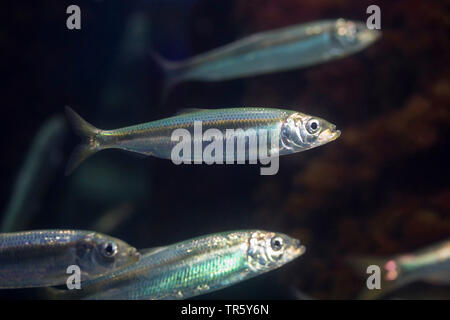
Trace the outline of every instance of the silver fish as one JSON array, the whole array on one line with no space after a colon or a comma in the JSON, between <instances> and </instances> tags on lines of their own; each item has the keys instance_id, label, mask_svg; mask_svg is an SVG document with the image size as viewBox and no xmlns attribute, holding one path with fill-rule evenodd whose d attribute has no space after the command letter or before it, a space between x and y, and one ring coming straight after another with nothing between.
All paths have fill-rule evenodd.
<instances>
[{"instance_id":1,"label":"silver fish","mask_svg":"<svg viewBox=\"0 0 450 320\"><path fill-rule=\"evenodd\" d=\"M238 140L245 141L245 160L249 159L251 154L258 154L259 159L264 158L258 152L257 145L252 146L249 142L248 129L255 133L254 137L259 141L261 137L267 137L266 158L275 154L284 155L304 151L325 144L336 139L340 136L340 131L332 124L323 119L294 111L268 108L233 108L204 110L200 109L191 110L175 116L155 121L113 130L101 130L89 124L71 109L67 106L66 110L68 118L77 133L86 139L74 151L67 165L66 174L70 173L85 159L96 152L104 149L115 148L166 159L172 159L172 152L179 142L172 139L172 135L176 129L185 129L193 137L191 150L195 150L196 141L201 144L201 153L203 153L210 143L201 137L195 138L195 123L200 122L204 131L211 129L219 130L223 138L220 143ZM219 158L226 159L230 156L237 160L237 147L227 154L227 148L223 147ZM229 129L235 130L231 140L227 138ZM189 159L196 160L194 151L192 152Z\"/></svg>"},{"instance_id":2,"label":"silver fish","mask_svg":"<svg viewBox=\"0 0 450 320\"><path fill-rule=\"evenodd\" d=\"M306 67L344 57L364 49L378 39L382 33L376 30L369 30L363 22L340 19L336 20L322 20L259 33L247 37L227 45L180 62L169 62L155 54L155 58L162 67L165 72L166 77L163 96L165 97L169 89L179 82L191 80L210 81L219 81L239 78Z\"/></svg>"},{"instance_id":3,"label":"silver fish","mask_svg":"<svg viewBox=\"0 0 450 320\"><path fill-rule=\"evenodd\" d=\"M0 289L54 286L65 284L69 276L66 272L69 265L76 265L80 268L82 281L91 279L138 261L140 256L136 249L119 239L95 232L75 230L38 230L0 234Z\"/></svg>"},{"instance_id":4,"label":"silver fish","mask_svg":"<svg viewBox=\"0 0 450 320\"><path fill-rule=\"evenodd\" d=\"M142 256L139 262L88 282L83 283L81 290L77 290L76 294L85 299L184 299L218 290L280 267L305 253L305 248L299 241L284 234L257 230L224 232L200 237L164 247L148 250Z\"/></svg>"}]
</instances>

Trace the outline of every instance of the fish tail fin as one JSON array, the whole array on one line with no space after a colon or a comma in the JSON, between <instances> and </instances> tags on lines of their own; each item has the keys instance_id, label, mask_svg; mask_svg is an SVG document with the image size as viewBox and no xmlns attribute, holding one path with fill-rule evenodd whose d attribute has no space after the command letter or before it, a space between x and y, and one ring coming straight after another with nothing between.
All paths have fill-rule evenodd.
<instances>
[{"instance_id":1,"label":"fish tail fin","mask_svg":"<svg viewBox=\"0 0 450 320\"><path fill-rule=\"evenodd\" d=\"M158 65L161 69L163 73L163 80L161 96L160 100L160 104L164 104L167 100L169 96L170 91L182 80L182 76L180 72L180 66L181 64L177 62L173 62L166 59L156 52L152 52L152 58Z\"/></svg>"},{"instance_id":2,"label":"fish tail fin","mask_svg":"<svg viewBox=\"0 0 450 320\"><path fill-rule=\"evenodd\" d=\"M69 159L66 167L65 174L68 175L72 172L86 159L93 154L102 149L98 136L101 134L102 130L97 128L90 124L86 121L80 116L70 107L66 106L66 115L69 122L72 126L76 134L85 140L76 146Z\"/></svg>"},{"instance_id":3,"label":"fish tail fin","mask_svg":"<svg viewBox=\"0 0 450 320\"><path fill-rule=\"evenodd\" d=\"M395 289L398 282L397 278L400 276L400 272L394 259L376 257L356 256L351 256L346 259L346 262L362 280L363 278L363 288L358 295L358 299L367 300L372 300L381 298L391 291ZM378 280L379 287L369 288L369 281L372 285L377 283Z\"/></svg>"}]
</instances>

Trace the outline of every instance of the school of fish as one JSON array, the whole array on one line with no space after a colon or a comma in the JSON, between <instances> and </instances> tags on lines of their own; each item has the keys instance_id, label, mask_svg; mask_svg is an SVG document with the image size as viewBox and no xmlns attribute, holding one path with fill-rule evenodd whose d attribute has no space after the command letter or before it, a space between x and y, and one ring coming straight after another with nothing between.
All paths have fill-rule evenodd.
<instances>
[{"instance_id":1,"label":"school of fish","mask_svg":"<svg viewBox=\"0 0 450 320\"><path fill-rule=\"evenodd\" d=\"M239 282L278 268L300 256L305 252L305 248L299 241L284 234L259 230L244 230L218 233L199 237L167 246L144 250L139 262L104 275L83 283L82 289L75 292L61 293L57 298L108 299L159 299L184 299L204 294L224 288Z\"/></svg>"},{"instance_id":2,"label":"school of fish","mask_svg":"<svg viewBox=\"0 0 450 320\"><path fill-rule=\"evenodd\" d=\"M282 233L260 230L240 230L204 235L166 246L138 250L122 240L95 231L73 230L36 230L15 232L31 213L24 204L33 194L33 181L49 175L43 169L52 157L51 141L60 138L65 126L59 117L49 121L43 128L32 147L4 218L0 235L0 289L62 286L66 284L68 266L75 265L81 269L81 289L73 291L49 288L52 298L60 299L186 299L218 290L281 267L303 255L306 249L300 241ZM88 157L103 149L119 149L170 160L179 141L173 138L174 132L182 129L191 139L188 143L188 149L204 152L212 141L202 134L211 129L220 134L217 159L239 159L236 149L227 149L227 143L232 130L232 142L244 141L242 160L248 160L253 153L260 158L297 153L323 145L338 138L341 133L335 125L319 117L292 110L263 107L235 107L216 109L189 109L167 118L116 129L101 130L87 122L70 107L66 107L66 115L74 130L84 140L73 151L66 168L66 174L70 174ZM313 66L356 53L374 43L381 35L380 31L367 29L363 22L339 19L317 21L253 34L224 46L179 62L170 62L154 54L165 74L163 98L175 84L185 81L222 81ZM448 283L450 276L450 241L446 241L414 253L401 255L387 259L355 259L351 264L361 270L368 262L382 264L387 291L418 280ZM255 148L264 143L268 154L261 155ZM186 157L188 161L199 161L195 153ZM259 143L253 146L251 133ZM199 124L202 131L196 132Z\"/></svg>"}]
</instances>

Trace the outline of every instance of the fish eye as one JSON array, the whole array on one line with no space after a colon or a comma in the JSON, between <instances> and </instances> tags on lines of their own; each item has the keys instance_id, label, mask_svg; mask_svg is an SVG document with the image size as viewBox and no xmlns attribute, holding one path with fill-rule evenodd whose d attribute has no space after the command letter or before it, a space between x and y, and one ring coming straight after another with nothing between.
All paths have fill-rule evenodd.
<instances>
[{"instance_id":1,"label":"fish eye","mask_svg":"<svg viewBox=\"0 0 450 320\"><path fill-rule=\"evenodd\" d=\"M106 257L110 258L114 257L117 253L118 252L118 248L115 242L111 241L108 241L103 244L101 248L101 253Z\"/></svg>"},{"instance_id":2,"label":"fish eye","mask_svg":"<svg viewBox=\"0 0 450 320\"><path fill-rule=\"evenodd\" d=\"M280 237L275 237L271 239L271 247L273 251L278 251L282 249L284 245L284 242L282 238Z\"/></svg>"},{"instance_id":3,"label":"fish eye","mask_svg":"<svg viewBox=\"0 0 450 320\"><path fill-rule=\"evenodd\" d=\"M306 127L307 131L311 134L313 134L317 133L320 129L320 124L318 120L316 119L310 119L307 123Z\"/></svg>"}]
</instances>

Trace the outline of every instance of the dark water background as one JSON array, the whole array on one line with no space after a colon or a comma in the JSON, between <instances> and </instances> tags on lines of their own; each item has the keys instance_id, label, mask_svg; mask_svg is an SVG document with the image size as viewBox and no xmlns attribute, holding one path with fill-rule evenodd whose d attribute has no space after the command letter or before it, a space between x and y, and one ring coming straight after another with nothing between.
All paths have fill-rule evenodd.
<instances>
[{"instance_id":1,"label":"dark water background","mask_svg":"<svg viewBox=\"0 0 450 320\"><path fill-rule=\"evenodd\" d=\"M237 166L175 165L170 161L153 158L142 158L114 150L103 151L89 159L69 177L64 176L64 165L78 138L67 129L55 175L33 187L43 195L31 203L33 215L25 229L69 228L74 229L92 229L98 219L110 211L124 212L125 219L109 233L139 248L165 245L200 235L234 229L258 228L283 232L300 239L307 246L307 254L276 271L201 298L293 299L292 287L316 298L354 298L365 283L342 260L349 255L390 255L411 251L450 237L449 132L450 125L449 4L445 1L334 1L292 0L264 1L150 0L137 1L7 1L2 3L1 18L4 23L0 31L2 88L1 181L0 203L5 209L33 138L44 122L69 105L99 128L112 128L150 121L171 115L181 108L210 108L240 106L283 107L319 116L336 124L343 134L336 142L309 151L280 158L280 170L276 176L260 176L258 165ZM316 20L341 18L366 21L366 9L371 3L381 6L383 38L357 55L305 69L217 83L191 82L178 85L163 106L159 105L162 76L150 53L155 50L169 59L178 60L215 48L255 32ZM415 284L398 296L422 298L450 298L449 288ZM82 15L82 30L71 31L66 28L66 9L69 4L79 4ZM0 291L0 297L35 297L35 290Z\"/></svg>"}]
</instances>

